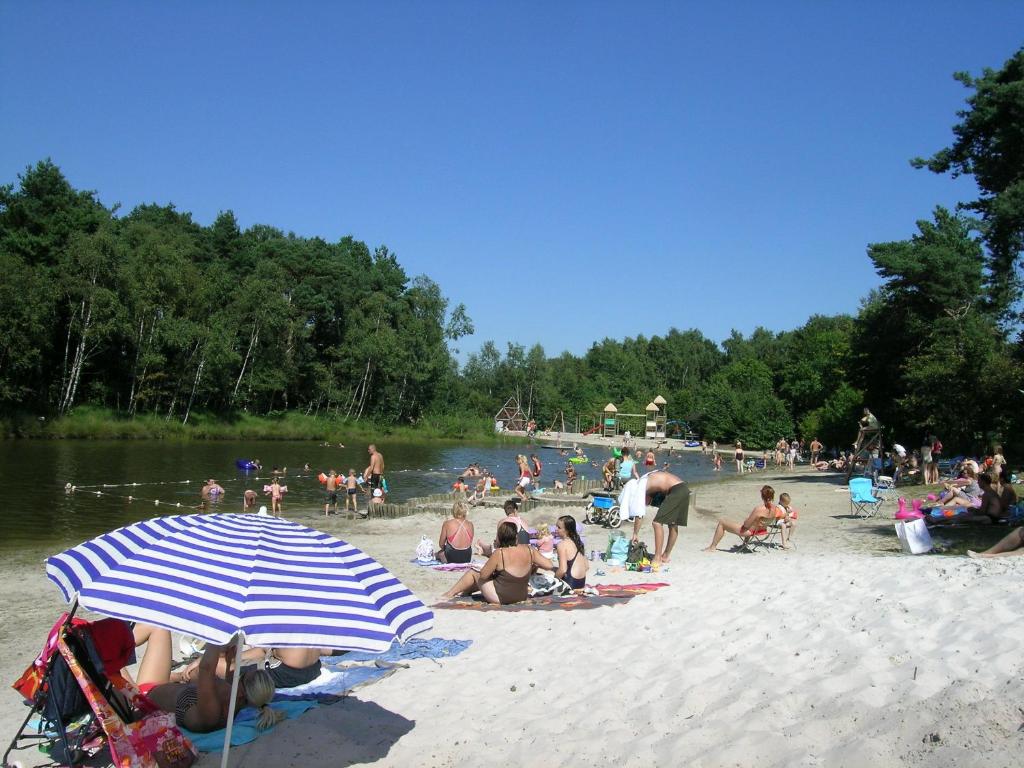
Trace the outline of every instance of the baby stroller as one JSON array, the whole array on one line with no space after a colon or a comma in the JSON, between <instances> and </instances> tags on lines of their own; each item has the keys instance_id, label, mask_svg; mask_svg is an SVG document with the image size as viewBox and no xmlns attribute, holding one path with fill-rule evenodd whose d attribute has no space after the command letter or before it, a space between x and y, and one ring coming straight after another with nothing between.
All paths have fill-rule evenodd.
<instances>
[{"instance_id":1,"label":"baby stroller","mask_svg":"<svg viewBox=\"0 0 1024 768\"><path fill-rule=\"evenodd\" d=\"M76 766L93 757L108 746L113 764L135 768L185 768L193 763L197 754L193 746L176 727L173 714L158 710L130 683L120 676L120 669L131 661L134 640L127 625L116 619L107 619L94 623L74 619L65 613L52 628L42 651L13 687L23 695L30 710L3 756L2 767L9 768L11 752L34 746L48 753L54 764Z\"/></svg>"},{"instance_id":2,"label":"baby stroller","mask_svg":"<svg viewBox=\"0 0 1024 768\"><path fill-rule=\"evenodd\" d=\"M598 524L613 528L617 528L622 524L617 499L609 495L595 493L587 507L583 521L586 524Z\"/></svg>"}]
</instances>

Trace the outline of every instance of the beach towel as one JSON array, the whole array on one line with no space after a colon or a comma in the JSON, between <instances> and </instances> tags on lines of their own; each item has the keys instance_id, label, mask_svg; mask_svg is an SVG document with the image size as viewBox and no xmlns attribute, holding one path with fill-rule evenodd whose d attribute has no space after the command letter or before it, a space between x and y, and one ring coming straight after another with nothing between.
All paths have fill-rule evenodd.
<instances>
[{"instance_id":1,"label":"beach towel","mask_svg":"<svg viewBox=\"0 0 1024 768\"><path fill-rule=\"evenodd\" d=\"M236 746L248 743L260 736L273 730L258 731L256 724L259 712L256 708L246 707L236 717L232 728L231 745ZM208 733L196 733L179 726L180 730L200 752L222 751L224 742L224 728ZM287 719L295 718L311 708L318 706L318 702L314 700L292 701L277 702L276 697L271 707L285 713Z\"/></svg>"},{"instance_id":2,"label":"beach towel","mask_svg":"<svg viewBox=\"0 0 1024 768\"><path fill-rule=\"evenodd\" d=\"M588 609L623 604L636 596L651 592L668 585L664 583L640 583L642 584L596 585L596 595L572 595L564 597L551 596L535 597L522 602L509 605L489 604L478 597L464 596L439 602L432 607L438 609L495 611L567 610Z\"/></svg>"},{"instance_id":3,"label":"beach towel","mask_svg":"<svg viewBox=\"0 0 1024 768\"><path fill-rule=\"evenodd\" d=\"M436 564L432 566L433 570L445 572L460 572L470 570L480 571L483 566L484 562L471 562L469 563L450 563Z\"/></svg>"}]
</instances>

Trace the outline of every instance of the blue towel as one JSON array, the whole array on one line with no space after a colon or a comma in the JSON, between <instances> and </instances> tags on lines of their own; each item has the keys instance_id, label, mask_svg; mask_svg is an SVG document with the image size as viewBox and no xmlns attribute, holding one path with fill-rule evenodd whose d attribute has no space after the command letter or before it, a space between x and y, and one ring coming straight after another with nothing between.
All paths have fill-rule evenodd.
<instances>
[{"instance_id":1,"label":"blue towel","mask_svg":"<svg viewBox=\"0 0 1024 768\"><path fill-rule=\"evenodd\" d=\"M231 736L231 745L236 746L250 742L267 731L260 731L255 727L259 710L247 706L236 715ZM185 728L179 728L200 752L222 751L225 735L223 728L209 733L194 733ZM272 705L274 709L283 711L288 719L295 718L309 709L318 706L318 701L279 701L275 699Z\"/></svg>"},{"instance_id":2,"label":"blue towel","mask_svg":"<svg viewBox=\"0 0 1024 768\"><path fill-rule=\"evenodd\" d=\"M439 638L423 639L414 638L407 641L403 644L395 641L389 650L380 654L376 654L360 651L355 651L339 656L321 658L322 664L330 667L348 662L363 661L383 661L387 662L404 661L420 658L438 658L455 656L465 650L472 644L472 640L451 640Z\"/></svg>"}]
</instances>

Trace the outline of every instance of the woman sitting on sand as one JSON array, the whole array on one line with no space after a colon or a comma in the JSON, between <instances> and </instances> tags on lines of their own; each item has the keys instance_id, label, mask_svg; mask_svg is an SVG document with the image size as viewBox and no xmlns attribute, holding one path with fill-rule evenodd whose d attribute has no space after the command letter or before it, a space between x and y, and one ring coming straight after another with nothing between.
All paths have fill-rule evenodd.
<instances>
[{"instance_id":1,"label":"woman sitting on sand","mask_svg":"<svg viewBox=\"0 0 1024 768\"><path fill-rule=\"evenodd\" d=\"M556 525L557 533L561 539L556 548L559 563L554 574L575 590L582 590L585 586L589 563L584 553L584 545L577 531L577 525L574 517L567 515L558 518Z\"/></svg>"},{"instance_id":2,"label":"woman sitting on sand","mask_svg":"<svg viewBox=\"0 0 1024 768\"><path fill-rule=\"evenodd\" d=\"M776 508L774 503L775 493L771 486L766 485L761 488L761 504L753 509L743 523L737 523L719 519L711 544L703 551L708 552L714 551L726 532L732 533L745 540L751 536L753 532L763 529L767 521L775 516Z\"/></svg>"},{"instance_id":3,"label":"woman sitting on sand","mask_svg":"<svg viewBox=\"0 0 1024 768\"><path fill-rule=\"evenodd\" d=\"M960 477L944 484L944 490L938 499L938 506L958 507L970 507L977 508L981 505L982 490L978 482L977 472L970 464L964 466Z\"/></svg>"},{"instance_id":4,"label":"woman sitting on sand","mask_svg":"<svg viewBox=\"0 0 1024 768\"><path fill-rule=\"evenodd\" d=\"M479 591L486 602L494 604L510 604L523 601L528 597L528 586L530 578L536 568L554 570L553 564L529 545L517 543L517 529L514 523L506 521L499 524L497 534L497 547L479 573L468 570L444 596L449 598L461 595L469 595Z\"/></svg>"},{"instance_id":5,"label":"woman sitting on sand","mask_svg":"<svg viewBox=\"0 0 1024 768\"><path fill-rule=\"evenodd\" d=\"M207 733L226 727L229 708L231 683L216 676L218 661L223 655L227 660L226 674L231 675L234 648L207 644L202 657L189 683L169 682L172 657L171 635L169 631L138 623L133 629L136 645L147 644L145 654L139 666L136 682L140 689L155 706L164 711L174 713L176 724L198 733ZM258 707L260 712L256 727L263 731L285 718L284 712L268 707L275 694L275 684L266 670L251 669L240 676L235 709L236 713L246 706Z\"/></svg>"},{"instance_id":6,"label":"woman sitting on sand","mask_svg":"<svg viewBox=\"0 0 1024 768\"><path fill-rule=\"evenodd\" d=\"M972 558L985 558L1019 556L1024 556L1024 527L1019 527L1014 529L991 548L983 552L967 551L968 556Z\"/></svg>"},{"instance_id":7,"label":"woman sitting on sand","mask_svg":"<svg viewBox=\"0 0 1024 768\"><path fill-rule=\"evenodd\" d=\"M452 518L444 522L441 529L438 542L439 551L435 555L436 559L442 562L453 563L468 563L472 560L474 529L473 523L467 520L466 505L459 500L453 505Z\"/></svg>"}]
</instances>

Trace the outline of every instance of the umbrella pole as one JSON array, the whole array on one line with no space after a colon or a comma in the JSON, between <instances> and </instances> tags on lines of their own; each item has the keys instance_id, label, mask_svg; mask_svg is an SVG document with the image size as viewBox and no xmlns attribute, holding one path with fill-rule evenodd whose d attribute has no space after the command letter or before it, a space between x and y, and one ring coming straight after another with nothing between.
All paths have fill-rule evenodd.
<instances>
[{"instance_id":1,"label":"umbrella pole","mask_svg":"<svg viewBox=\"0 0 1024 768\"><path fill-rule=\"evenodd\" d=\"M225 731L225 736L222 754L221 768L227 768L228 763L232 729L235 713L240 674L242 650L242 632L236 634L236 644L228 715Z\"/></svg>"}]
</instances>

